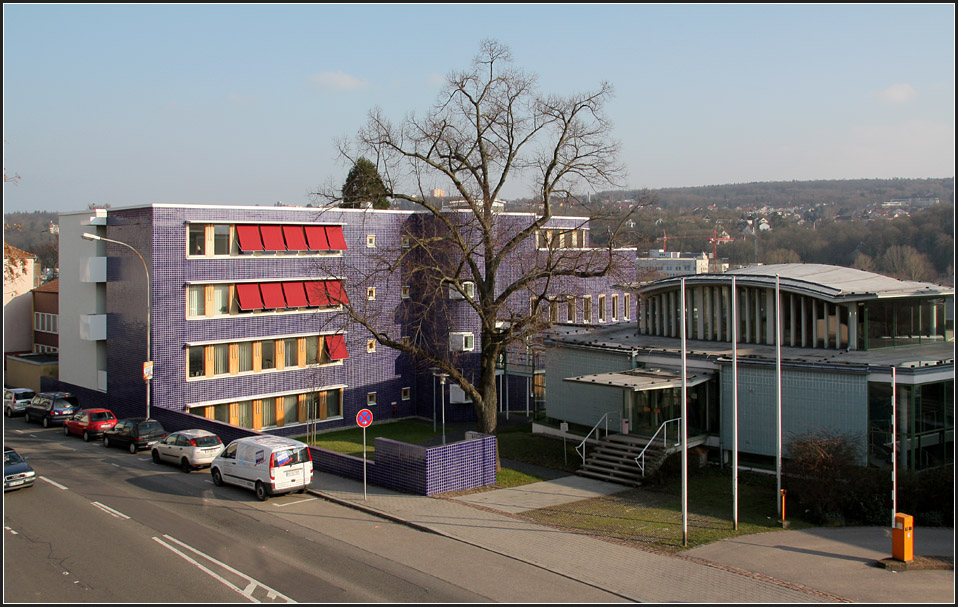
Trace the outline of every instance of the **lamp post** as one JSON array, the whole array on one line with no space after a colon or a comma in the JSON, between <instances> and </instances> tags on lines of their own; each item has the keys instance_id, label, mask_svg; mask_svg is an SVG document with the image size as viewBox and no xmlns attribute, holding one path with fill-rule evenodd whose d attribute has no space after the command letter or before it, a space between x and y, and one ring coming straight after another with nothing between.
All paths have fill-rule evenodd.
<instances>
[{"instance_id":1,"label":"lamp post","mask_svg":"<svg viewBox=\"0 0 958 607\"><path fill-rule=\"evenodd\" d=\"M433 387L433 417L432 415L433 423L433 431L435 434L436 430L436 381L435 381L439 371L439 369L435 367L431 367L430 370L434 378Z\"/></svg>"},{"instance_id":2,"label":"lamp post","mask_svg":"<svg viewBox=\"0 0 958 607\"><path fill-rule=\"evenodd\" d=\"M151 283L149 270L146 261L137 249L127 243L111 239L88 233L83 233L81 237L88 240L108 242L120 245L128 248L133 251L142 262L146 277L147 301L147 320L146 343L146 362L152 362L151 351ZM150 379L145 373L144 378L146 385L146 418L150 419L150 392L151 388ZM152 370L149 375L152 376Z\"/></svg>"},{"instance_id":3,"label":"lamp post","mask_svg":"<svg viewBox=\"0 0 958 607\"><path fill-rule=\"evenodd\" d=\"M440 381L440 396L442 405L441 409L442 413L442 444L446 445L445 420L445 393L444 386L449 375L445 373L441 373L437 375Z\"/></svg>"}]
</instances>

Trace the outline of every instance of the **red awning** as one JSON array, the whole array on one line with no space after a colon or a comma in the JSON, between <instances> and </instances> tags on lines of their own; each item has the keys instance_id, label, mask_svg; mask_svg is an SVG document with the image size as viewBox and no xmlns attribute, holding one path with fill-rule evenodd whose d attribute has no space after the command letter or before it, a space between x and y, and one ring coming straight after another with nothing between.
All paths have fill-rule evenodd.
<instances>
[{"instance_id":1,"label":"red awning","mask_svg":"<svg viewBox=\"0 0 958 607\"><path fill-rule=\"evenodd\" d=\"M263 298L263 306L267 309L282 309L286 308L286 302L283 293L282 283L275 282L273 283L261 283L260 286Z\"/></svg>"},{"instance_id":2,"label":"red awning","mask_svg":"<svg viewBox=\"0 0 958 607\"><path fill-rule=\"evenodd\" d=\"M310 281L304 283L304 286L309 305L312 306L325 307L330 305L326 285L326 281Z\"/></svg>"},{"instance_id":3,"label":"red awning","mask_svg":"<svg viewBox=\"0 0 958 607\"><path fill-rule=\"evenodd\" d=\"M308 299L302 282L284 282L282 287L285 298L286 304L288 308L296 308L308 306Z\"/></svg>"},{"instance_id":4,"label":"red awning","mask_svg":"<svg viewBox=\"0 0 958 607\"><path fill-rule=\"evenodd\" d=\"M236 290L240 308L245 311L252 310L259 310L264 308L260 292L259 285L254 283L236 284Z\"/></svg>"},{"instance_id":5,"label":"red awning","mask_svg":"<svg viewBox=\"0 0 958 607\"><path fill-rule=\"evenodd\" d=\"M285 241L283 237L282 226L276 225L263 225L259 227L263 240L264 249L268 251L286 251L286 246Z\"/></svg>"},{"instance_id":6,"label":"red awning","mask_svg":"<svg viewBox=\"0 0 958 607\"><path fill-rule=\"evenodd\" d=\"M283 225L282 229L285 240L286 248L291 251L303 251L309 249L304 232L303 226L295 225Z\"/></svg>"},{"instance_id":7,"label":"red awning","mask_svg":"<svg viewBox=\"0 0 958 607\"><path fill-rule=\"evenodd\" d=\"M240 249L243 251L260 251L264 250L263 244L260 237L259 226L255 225L237 225L236 228Z\"/></svg>"},{"instance_id":8,"label":"red awning","mask_svg":"<svg viewBox=\"0 0 958 607\"><path fill-rule=\"evenodd\" d=\"M349 301L340 281L326 281L328 291L329 295L330 305L348 304Z\"/></svg>"},{"instance_id":9,"label":"red awning","mask_svg":"<svg viewBox=\"0 0 958 607\"><path fill-rule=\"evenodd\" d=\"M326 345L331 360L342 360L348 358L348 354L345 343L344 336L340 334L330 335L325 337Z\"/></svg>"},{"instance_id":10,"label":"red awning","mask_svg":"<svg viewBox=\"0 0 958 607\"><path fill-rule=\"evenodd\" d=\"M340 226L326 226L326 233L329 244L329 248L333 250L347 250L346 242L343 233L343 228Z\"/></svg>"},{"instance_id":11,"label":"red awning","mask_svg":"<svg viewBox=\"0 0 958 607\"><path fill-rule=\"evenodd\" d=\"M313 251L325 251L330 249L326 234L326 229L322 226L318 226L308 225L304 227L309 249Z\"/></svg>"}]
</instances>

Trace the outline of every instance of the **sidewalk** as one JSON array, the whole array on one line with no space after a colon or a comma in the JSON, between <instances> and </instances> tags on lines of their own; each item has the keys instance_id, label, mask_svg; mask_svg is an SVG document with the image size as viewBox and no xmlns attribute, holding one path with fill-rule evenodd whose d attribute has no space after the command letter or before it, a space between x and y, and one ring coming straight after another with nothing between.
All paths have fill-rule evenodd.
<instances>
[{"instance_id":1,"label":"sidewalk","mask_svg":"<svg viewBox=\"0 0 958 607\"><path fill-rule=\"evenodd\" d=\"M330 500L517 559L638 602L749 603L870 602L910 603L919 602L951 602L954 595L954 571L912 571L896 573L868 565L890 555L891 543L886 541L887 554L880 549L883 529L823 530L811 532L785 531L741 537L690 550L680 556L667 556L526 521L514 515L520 511L621 491L621 486L570 476L516 488L491 491L450 499L408 495L368 484L364 492L363 482L319 472L315 474L312 491ZM953 555L953 531L920 529L915 537L936 536L936 548ZM842 537L845 531L859 531L867 537ZM916 554L926 554L920 545L916 545Z\"/></svg>"}]
</instances>

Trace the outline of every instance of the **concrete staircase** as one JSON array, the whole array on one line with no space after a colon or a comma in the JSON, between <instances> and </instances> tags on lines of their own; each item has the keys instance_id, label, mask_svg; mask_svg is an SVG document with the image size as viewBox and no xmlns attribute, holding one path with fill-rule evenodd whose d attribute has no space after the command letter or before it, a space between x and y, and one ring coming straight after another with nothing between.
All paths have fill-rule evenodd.
<instances>
[{"instance_id":1,"label":"concrete staircase","mask_svg":"<svg viewBox=\"0 0 958 607\"><path fill-rule=\"evenodd\" d=\"M577 475L634 487L641 486L645 478L654 474L670 454L680 451L672 439L667 445L659 436L646 450L650 437L633 434L612 434L598 443L587 456L584 465L576 471ZM636 458L642 452L645 448L645 474L636 462ZM702 443L705 437L689 440L690 448Z\"/></svg>"}]
</instances>

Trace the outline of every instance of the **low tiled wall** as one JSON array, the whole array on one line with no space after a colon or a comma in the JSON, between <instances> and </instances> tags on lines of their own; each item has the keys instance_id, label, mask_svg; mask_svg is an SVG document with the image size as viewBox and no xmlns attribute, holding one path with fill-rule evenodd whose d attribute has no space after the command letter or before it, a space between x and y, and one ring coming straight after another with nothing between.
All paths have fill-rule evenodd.
<instances>
[{"instance_id":1,"label":"low tiled wall","mask_svg":"<svg viewBox=\"0 0 958 607\"><path fill-rule=\"evenodd\" d=\"M479 438L428 448L379 437L375 439L376 461L366 460L366 482L394 490L421 495L428 495L469 489L495 483L495 459L496 437L480 435ZM318 470L358 480L363 479L363 462L362 458L311 447L314 464Z\"/></svg>"}]
</instances>

